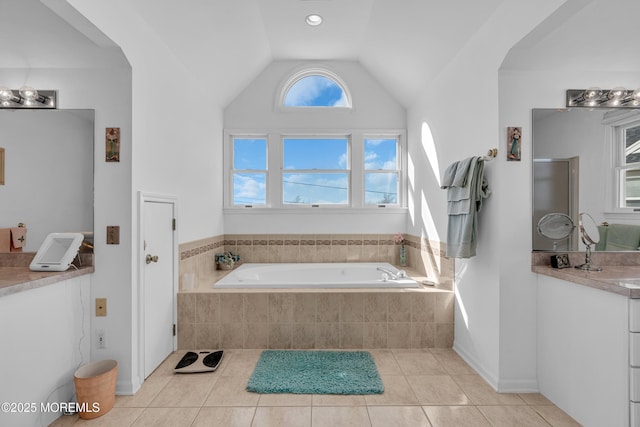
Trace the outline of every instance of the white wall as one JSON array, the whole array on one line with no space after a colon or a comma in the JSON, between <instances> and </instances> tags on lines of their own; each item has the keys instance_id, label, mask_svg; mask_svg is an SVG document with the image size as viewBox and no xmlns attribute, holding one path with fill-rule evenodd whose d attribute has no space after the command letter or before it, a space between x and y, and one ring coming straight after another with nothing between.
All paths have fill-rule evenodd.
<instances>
[{"instance_id":1,"label":"white wall","mask_svg":"<svg viewBox=\"0 0 640 427\"><path fill-rule=\"evenodd\" d=\"M531 193L529 161L526 144L522 162L506 162L506 126L518 125L519 121L504 123L499 120L498 69L509 49L527 33L564 2L551 0L528 4L506 1L438 77L420 96L420 100L408 110L409 156L414 170L409 189L413 207L408 231L434 239L446 239L446 193L439 189L439 177L450 163L473 155L483 155L491 148L499 148L498 159L486 164L484 171L493 193L485 202L479 216L479 242L476 257L468 260L456 260L456 303L454 348L493 386L503 391L536 390L535 347L535 286L516 279L529 271L530 257L529 227L520 228L518 217L529 217ZM518 266L518 276L512 276L514 266Z\"/></svg>"},{"instance_id":2,"label":"white wall","mask_svg":"<svg viewBox=\"0 0 640 427\"><path fill-rule=\"evenodd\" d=\"M21 404L35 402L37 411L12 413L0 412L0 426L28 427L48 425L62 413L41 411L41 403L69 403L75 394L73 378L75 370L90 360L90 316L91 312L90 295L91 276L85 275L39 288L0 297L0 341L2 345L2 362L0 366L0 401Z\"/></svg>"},{"instance_id":3,"label":"white wall","mask_svg":"<svg viewBox=\"0 0 640 427\"><path fill-rule=\"evenodd\" d=\"M348 61L305 62L295 61L274 61L224 110L224 128L235 131L244 130L249 131L326 130L335 132L365 130L402 130L406 128L406 111L358 62ZM354 211L326 209L321 212L295 212L280 210L276 212L248 212L229 211L224 214L225 233L317 233L321 234L336 233L392 233L403 232L406 228L406 210L387 207L383 213L371 209ZM323 68L333 72L342 79L351 92L353 103L353 110L333 109L294 111L281 111L278 107L276 101L284 84L291 75L308 67Z\"/></svg>"},{"instance_id":4,"label":"white wall","mask_svg":"<svg viewBox=\"0 0 640 427\"><path fill-rule=\"evenodd\" d=\"M130 158L131 184L126 194L130 207L127 220L122 223L121 232L132 251L122 261L130 275L120 284L125 291L114 300L118 307L122 306L127 312L125 316L107 319L108 325L118 325L118 337L127 338L126 350L121 354L127 368L123 374L119 374L119 393L134 393L142 382L141 359L138 349L139 331L141 327L139 320L139 266L142 250L138 237L138 191L170 195L178 198L179 220L177 231L179 243L222 234L222 195L220 191L222 175L222 111L216 100L206 99L200 89L205 84L225 84L218 82L200 82L190 75L156 34L149 28L129 2L68 1L120 47L131 65L132 73L131 89L132 99L131 119L133 124L130 141Z\"/></svg>"}]
</instances>

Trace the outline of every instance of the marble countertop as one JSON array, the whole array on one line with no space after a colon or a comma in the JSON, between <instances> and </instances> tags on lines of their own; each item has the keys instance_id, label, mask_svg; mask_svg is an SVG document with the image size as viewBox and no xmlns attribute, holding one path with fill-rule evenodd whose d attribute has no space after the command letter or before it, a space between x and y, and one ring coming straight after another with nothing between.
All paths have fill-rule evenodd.
<instances>
[{"instance_id":1,"label":"marble countertop","mask_svg":"<svg viewBox=\"0 0 640 427\"><path fill-rule=\"evenodd\" d=\"M72 278L92 273L95 271L93 264L92 255L81 254L85 266L77 269L72 268L63 272L43 272L31 271L28 266L36 253L12 253L0 255L0 297L45 286Z\"/></svg>"},{"instance_id":2,"label":"marble countertop","mask_svg":"<svg viewBox=\"0 0 640 427\"><path fill-rule=\"evenodd\" d=\"M548 265L532 265L532 271L536 273L541 274L609 292L616 293L631 298L640 298L640 266L620 265L601 265L603 271L585 271L571 267L562 269L553 268Z\"/></svg>"}]
</instances>

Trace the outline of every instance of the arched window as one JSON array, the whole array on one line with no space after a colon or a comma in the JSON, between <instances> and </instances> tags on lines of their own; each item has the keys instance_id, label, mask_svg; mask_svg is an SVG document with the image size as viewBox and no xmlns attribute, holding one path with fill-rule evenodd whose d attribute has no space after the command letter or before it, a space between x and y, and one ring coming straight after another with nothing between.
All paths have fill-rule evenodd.
<instances>
[{"instance_id":1,"label":"arched window","mask_svg":"<svg viewBox=\"0 0 640 427\"><path fill-rule=\"evenodd\" d=\"M284 86L281 98L281 105L285 107L328 107L351 108L351 96L345 84L334 74L326 70L318 69L307 69L292 76Z\"/></svg>"}]
</instances>

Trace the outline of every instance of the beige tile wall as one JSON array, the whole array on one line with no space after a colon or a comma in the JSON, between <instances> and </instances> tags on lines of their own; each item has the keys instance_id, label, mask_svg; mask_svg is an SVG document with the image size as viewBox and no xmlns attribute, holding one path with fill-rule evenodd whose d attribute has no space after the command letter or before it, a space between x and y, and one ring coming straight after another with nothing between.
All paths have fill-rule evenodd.
<instances>
[{"instance_id":1,"label":"beige tile wall","mask_svg":"<svg viewBox=\"0 0 640 427\"><path fill-rule=\"evenodd\" d=\"M215 270L215 253L230 251L240 256L240 262L274 263L285 262L289 263L306 262L389 262L395 265L400 265L400 246L394 242L394 235L364 234L279 235L265 234L263 235L224 235L187 243L180 245L180 264L179 268L181 281L185 272L190 272L196 275L196 288L201 280L209 280ZM405 244L407 266L437 283L439 288L453 290L454 261L444 256L445 252L444 243L431 241L407 234Z\"/></svg>"},{"instance_id":2,"label":"beige tile wall","mask_svg":"<svg viewBox=\"0 0 640 427\"><path fill-rule=\"evenodd\" d=\"M453 342L453 292L441 290L433 290L425 292L404 293L400 292L380 292L282 293L204 293L187 292L178 294L178 347L182 349L247 348L307 349L316 348L450 348Z\"/></svg>"},{"instance_id":3,"label":"beige tile wall","mask_svg":"<svg viewBox=\"0 0 640 427\"><path fill-rule=\"evenodd\" d=\"M178 294L178 348L418 348L451 347L453 340L453 291L454 261L445 257L443 244L407 234L405 244L407 266L435 282L438 286L427 292L340 292L299 293L293 292L236 293L186 292ZM242 262L389 262L395 265L400 265L400 246L394 242L394 235L363 234L315 235L265 235L223 235L180 245L180 290L186 273L195 274L195 287L208 287L216 274L215 254L225 251L232 251L240 256Z\"/></svg>"}]
</instances>

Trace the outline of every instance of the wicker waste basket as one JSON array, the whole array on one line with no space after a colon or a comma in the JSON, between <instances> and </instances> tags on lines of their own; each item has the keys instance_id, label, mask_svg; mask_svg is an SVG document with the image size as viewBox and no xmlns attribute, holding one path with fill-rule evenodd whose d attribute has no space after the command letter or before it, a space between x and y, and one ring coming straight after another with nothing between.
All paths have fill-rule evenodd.
<instances>
[{"instance_id":1,"label":"wicker waste basket","mask_svg":"<svg viewBox=\"0 0 640 427\"><path fill-rule=\"evenodd\" d=\"M79 408L79 417L83 419L92 419L103 415L110 411L114 404L115 400L115 395L118 365L117 360L101 360L83 366L76 370L74 376L74 380Z\"/></svg>"}]
</instances>

